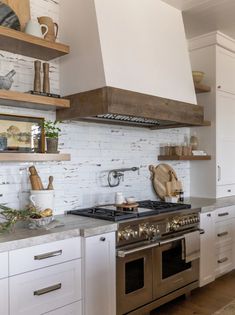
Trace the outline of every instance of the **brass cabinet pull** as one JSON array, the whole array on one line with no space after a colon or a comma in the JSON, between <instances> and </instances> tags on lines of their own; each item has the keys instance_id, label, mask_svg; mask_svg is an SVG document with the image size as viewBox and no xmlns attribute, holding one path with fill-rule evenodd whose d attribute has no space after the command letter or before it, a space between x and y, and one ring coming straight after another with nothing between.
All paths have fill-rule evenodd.
<instances>
[{"instance_id":1,"label":"brass cabinet pull","mask_svg":"<svg viewBox=\"0 0 235 315\"><path fill-rule=\"evenodd\" d=\"M219 264L220 264L225 262L229 260L228 259L227 257L224 258L217 261Z\"/></svg>"},{"instance_id":2,"label":"brass cabinet pull","mask_svg":"<svg viewBox=\"0 0 235 315\"><path fill-rule=\"evenodd\" d=\"M62 255L62 250L58 250L58 251L51 252L39 255L34 256L34 260L42 260L58 256Z\"/></svg>"},{"instance_id":3,"label":"brass cabinet pull","mask_svg":"<svg viewBox=\"0 0 235 315\"><path fill-rule=\"evenodd\" d=\"M218 237L222 237L228 235L230 233L226 232L221 232L223 233L218 233L217 235Z\"/></svg>"},{"instance_id":4,"label":"brass cabinet pull","mask_svg":"<svg viewBox=\"0 0 235 315\"><path fill-rule=\"evenodd\" d=\"M62 284L60 283L46 288L45 288L34 291L34 296L40 296L54 291L58 290L62 288Z\"/></svg>"},{"instance_id":5,"label":"brass cabinet pull","mask_svg":"<svg viewBox=\"0 0 235 315\"><path fill-rule=\"evenodd\" d=\"M223 213L219 213L218 216L220 217L229 215L229 213L227 212Z\"/></svg>"}]
</instances>

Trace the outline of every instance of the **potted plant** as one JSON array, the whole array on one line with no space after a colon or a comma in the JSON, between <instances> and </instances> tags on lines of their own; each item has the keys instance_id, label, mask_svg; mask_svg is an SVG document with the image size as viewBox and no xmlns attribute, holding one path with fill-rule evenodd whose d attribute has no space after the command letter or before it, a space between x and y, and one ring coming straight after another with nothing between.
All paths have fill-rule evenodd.
<instances>
[{"instance_id":1,"label":"potted plant","mask_svg":"<svg viewBox=\"0 0 235 315\"><path fill-rule=\"evenodd\" d=\"M50 121L44 121L43 126L46 139L47 149L46 153L59 153L58 148L58 140L59 134L61 131L62 130L58 127L59 121L53 121L55 122L48 120Z\"/></svg>"}]
</instances>

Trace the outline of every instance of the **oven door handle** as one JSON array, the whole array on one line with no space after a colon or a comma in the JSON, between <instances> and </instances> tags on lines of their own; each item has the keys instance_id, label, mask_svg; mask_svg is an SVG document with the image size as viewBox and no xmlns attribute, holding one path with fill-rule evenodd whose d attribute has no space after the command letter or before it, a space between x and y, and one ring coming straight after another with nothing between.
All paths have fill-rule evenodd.
<instances>
[{"instance_id":1,"label":"oven door handle","mask_svg":"<svg viewBox=\"0 0 235 315\"><path fill-rule=\"evenodd\" d=\"M153 243L148 245L146 245L139 247L138 247L128 250L118 250L117 252L117 256L121 258L125 258L124 257L133 253L135 253L143 250L150 249L156 247L157 247L161 244L158 242Z\"/></svg>"},{"instance_id":2,"label":"oven door handle","mask_svg":"<svg viewBox=\"0 0 235 315\"><path fill-rule=\"evenodd\" d=\"M162 241L160 242L160 246L161 246L171 243L175 241L182 240L184 239L184 236L180 236L180 237L171 238L164 241Z\"/></svg>"}]
</instances>

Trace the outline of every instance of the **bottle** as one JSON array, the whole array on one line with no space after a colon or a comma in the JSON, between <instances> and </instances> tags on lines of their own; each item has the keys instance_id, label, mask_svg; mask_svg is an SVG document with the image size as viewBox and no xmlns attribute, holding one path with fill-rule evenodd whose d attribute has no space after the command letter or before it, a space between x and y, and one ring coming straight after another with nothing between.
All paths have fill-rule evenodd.
<instances>
[{"instance_id":1,"label":"bottle","mask_svg":"<svg viewBox=\"0 0 235 315\"><path fill-rule=\"evenodd\" d=\"M190 143L192 147L192 150L198 150L199 144L199 142L196 132L194 132L190 139Z\"/></svg>"},{"instance_id":2,"label":"bottle","mask_svg":"<svg viewBox=\"0 0 235 315\"><path fill-rule=\"evenodd\" d=\"M179 202L184 202L184 194L183 190L180 190L179 193Z\"/></svg>"}]
</instances>

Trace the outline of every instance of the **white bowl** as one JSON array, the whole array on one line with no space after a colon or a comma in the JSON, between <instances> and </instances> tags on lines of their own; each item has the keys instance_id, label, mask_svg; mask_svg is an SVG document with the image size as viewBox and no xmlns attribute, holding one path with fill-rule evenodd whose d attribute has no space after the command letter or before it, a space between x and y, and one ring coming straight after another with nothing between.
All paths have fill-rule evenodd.
<instances>
[{"instance_id":1,"label":"white bowl","mask_svg":"<svg viewBox=\"0 0 235 315\"><path fill-rule=\"evenodd\" d=\"M127 196L126 201L128 204L132 204L136 202L136 201L135 197L128 197Z\"/></svg>"},{"instance_id":2,"label":"white bowl","mask_svg":"<svg viewBox=\"0 0 235 315\"><path fill-rule=\"evenodd\" d=\"M41 228L46 226L53 221L54 221L54 216L48 216L50 217L45 217L37 219L29 219L29 227L30 229L34 229Z\"/></svg>"}]
</instances>

